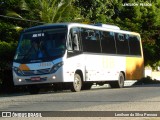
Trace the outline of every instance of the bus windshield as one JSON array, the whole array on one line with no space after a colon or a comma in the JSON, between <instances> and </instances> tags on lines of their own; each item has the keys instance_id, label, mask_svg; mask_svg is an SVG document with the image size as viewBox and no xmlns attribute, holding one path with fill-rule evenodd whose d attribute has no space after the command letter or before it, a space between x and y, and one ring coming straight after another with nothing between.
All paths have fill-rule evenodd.
<instances>
[{"instance_id":1,"label":"bus windshield","mask_svg":"<svg viewBox=\"0 0 160 120\"><path fill-rule=\"evenodd\" d=\"M27 32L22 33L17 50L16 54L14 58L15 63L16 62L23 63L44 62L52 60L63 56L65 52L66 46L66 40L67 30L64 28L58 28L54 29L50 29L38 30Z\"/></svg>"}]
</instances>

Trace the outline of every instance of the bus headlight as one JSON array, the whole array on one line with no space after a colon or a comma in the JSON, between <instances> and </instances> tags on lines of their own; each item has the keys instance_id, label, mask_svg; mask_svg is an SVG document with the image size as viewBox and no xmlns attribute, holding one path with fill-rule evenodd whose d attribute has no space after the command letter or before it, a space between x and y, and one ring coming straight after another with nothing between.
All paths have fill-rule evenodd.
<instances>
[{"instance_id":1,"label":"bus headlight","mask_svg":"<svg viewBox=\"0 0 160 120\"><path fill-rule=\"evenodd\" d=\"M18 79L19 82L22 82L22 79Z\"/></svg>"},{"instance_id":2,"label":"bus headlight","mask_svg":"<svg viewBox=\"0 0 160 120\"><path fill-rule=\"evenodd\" d=\"M18 75L21 76L23 75L22 71L18 68L17 67L13 67L14 72Z\"/></svg>"},{"instance_id":3,"label":"bus headlight","mask_svg":"<svg viewBox=\"0 0 160 120\"><path fill-rule=\"evenodd\" d=\"M63 64L63 62L60 62L56 64L51 68L50 73L55 73Z\"/></svg>"}]
</instances>

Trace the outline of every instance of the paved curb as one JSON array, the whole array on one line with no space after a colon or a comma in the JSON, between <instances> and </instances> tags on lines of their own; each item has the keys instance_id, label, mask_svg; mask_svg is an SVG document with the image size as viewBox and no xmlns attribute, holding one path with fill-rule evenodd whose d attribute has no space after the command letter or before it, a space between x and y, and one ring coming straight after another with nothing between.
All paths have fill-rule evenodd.
<instances>
[{"instance_id":1,"label":"paved curb","mask_svg":"<svg viewBox=\"0 0 160 120\"><path fill-rule=\"evenodd\" d=\"M138 85L134 84L138 81L136 80L127 80L126 82L125 80L124 87L155 87L153 86L157 87L160 87L160 84L140 84ZM92 89L101 88L110 88L109 84L105 84L101 86L99 85L94 85L93 84Z\"/></svg>"},{"instance_id":2,"label":"paved curb","mask_svg":"<svg viewBox=\"0 0 160 120\"><path fill-rule=\"evenodd\" d=\"M135 87L141 86L142 87L160 87L160 84L140 84L138 85L132 85Z\"/></svg>"}]
</instances>

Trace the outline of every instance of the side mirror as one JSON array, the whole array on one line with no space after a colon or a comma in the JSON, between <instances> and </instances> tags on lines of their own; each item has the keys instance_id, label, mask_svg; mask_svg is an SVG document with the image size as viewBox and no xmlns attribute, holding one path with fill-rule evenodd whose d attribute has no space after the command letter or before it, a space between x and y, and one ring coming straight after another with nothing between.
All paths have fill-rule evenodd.
<instances>
[{"instance_id":1,"label":"side mirror","mask_svg":"<svg viewBox=\"0 0 160 120\"><path fill-rule=\"evenodd\" d=\"M74 44L74 50L79 50L79 46L78 35L76 34L74 34L73 42Z\"/></svg>"}]
</instances>

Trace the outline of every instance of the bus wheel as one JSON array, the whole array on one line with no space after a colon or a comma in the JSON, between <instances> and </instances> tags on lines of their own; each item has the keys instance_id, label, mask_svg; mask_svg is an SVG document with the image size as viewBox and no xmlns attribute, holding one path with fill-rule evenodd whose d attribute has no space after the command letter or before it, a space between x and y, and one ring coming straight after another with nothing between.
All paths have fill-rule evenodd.
<instances>
[{"instance_id":1,"label":"bus wheel","mask_svg":"<svg viewBox=\"0 0 160 120\"><path fill-rule=\"evenodd\" d=\"M82 86L82 82L81 78L79 74L75 73L74 78L74 82L72 83L71 90L73 92L79 92L81 90Z\"/></svg>"},{"instance_id":2,"label":"bus wheel","mask_svg":"<svg viewBox=\"0 0 160 120\"><path fill-rule=\"evenodd\" d=\"M122 72L120 72L119 76L118 81L113 81L109 82L109 83L112 89L113 88L123 88L124 86L124 76Z\"/></svg>"},{"instance_id":3,"label":"bus wheel","mask_svg":"<svg viewBox=\"0 0 160 120\"><path fill-rule=\"evenodd\" d=\"M34 85L29 85L28 88L30 94L38 94L39 93L40 89L38 86Z\"/></svg>"}]
</instances>

